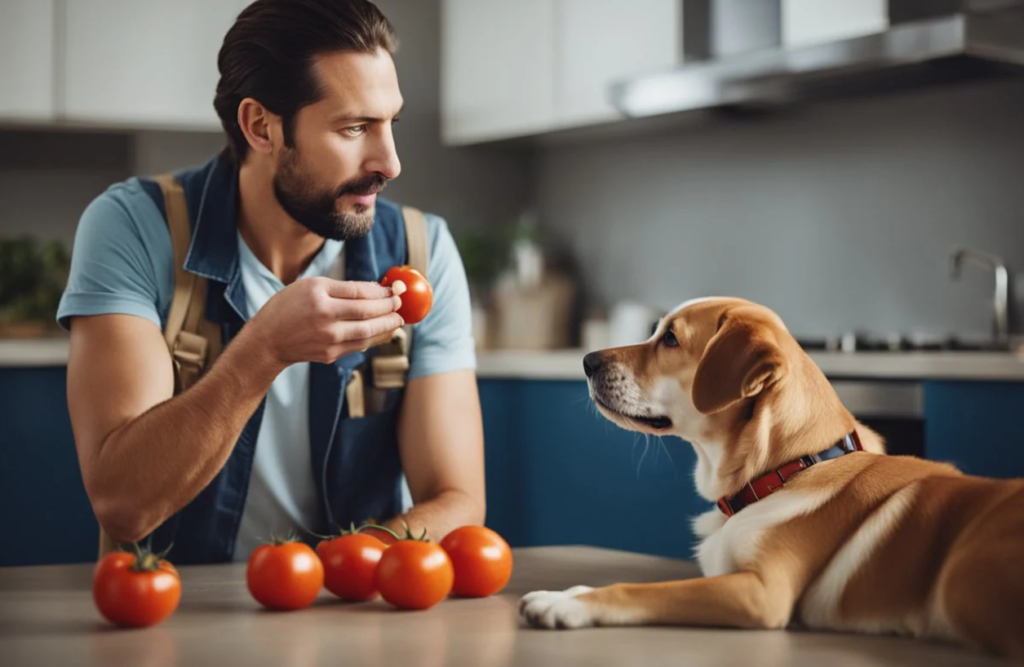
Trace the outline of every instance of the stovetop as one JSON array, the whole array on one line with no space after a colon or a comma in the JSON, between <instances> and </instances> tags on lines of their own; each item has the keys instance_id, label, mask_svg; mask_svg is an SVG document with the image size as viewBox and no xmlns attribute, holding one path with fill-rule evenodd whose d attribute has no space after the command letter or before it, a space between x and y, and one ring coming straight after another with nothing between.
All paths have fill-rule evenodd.
<instances>
[{"instance_id":1,"label":"stovetop","mask_svg":"<svg viewBox=\"0 0 1024 667\"><path fill-rule=\"evenodd\" d=\"M865 333L846 333L840 335L821 337L797 337L798 342L806 351L877 352L991 352L1008 351L1009 347L990 340L967 339L953 335L941 336L924 336L895 333L884 335Z\"/></svg>"}]
</instances>

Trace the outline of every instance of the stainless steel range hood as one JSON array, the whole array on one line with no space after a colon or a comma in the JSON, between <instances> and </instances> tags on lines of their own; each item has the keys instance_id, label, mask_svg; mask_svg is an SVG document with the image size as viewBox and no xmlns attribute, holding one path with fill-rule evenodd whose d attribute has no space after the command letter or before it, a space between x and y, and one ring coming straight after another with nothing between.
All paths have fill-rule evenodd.
<instances>
[{"instance_id":1,"label":"stainless steel range hood","mask_svg":"<svg viewBox=\"0 0 1024 667\"><path fill-rule=\"evenodd\" d=\"M613 84L610 94L612 102L625 116L638 117L724 106L769 104L795 100L864 93L919 83L1011 73L1024 73L1024 7L1014 1L986 0L987 10L956 13L894 25L884 32L794 49L769 48L718 60L703 61Z\"/></svg>"}]
</instances>

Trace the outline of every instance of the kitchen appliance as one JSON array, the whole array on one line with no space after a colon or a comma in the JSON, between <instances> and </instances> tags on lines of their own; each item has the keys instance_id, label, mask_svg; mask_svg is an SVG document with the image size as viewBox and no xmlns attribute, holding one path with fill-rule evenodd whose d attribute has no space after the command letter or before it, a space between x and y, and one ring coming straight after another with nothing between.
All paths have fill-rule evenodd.
<instances>
[{"instance_id":1,"label":"kitchen appliance","mask_svg":"<svg viewBox=\"0 0 1024 667\"><path fill-rule=\"evenodd\" d=\"M797 341L805 351L844 352L851 353L864 352L1006 352L1009 348L1005 343L987 339L970 339L951 334L938 336L896 332L885 334L860 331L855 331L823 336L796 336Z\"/></svg>"},{"instance_id":2,"label":"kitchen appliance","mask_svg":"<svg viewBox=\"0 0 1024 667\"><path fill-rule=\"evenodd\" d=\"M751 0L747 4L756 11L737 11L737 0L683 0L684 46L678 64L669 70L646 73L613 84L609 92L611 102L628 118L719 107L754 106L866 93L923 84L1024 73L1024 0L887 0L884 14L879 13L877 31L812 43L786 42L780 24L818 24L821 35L842 28L842 16L825 13L816 2Z\"/></svg>"}]
</instances>

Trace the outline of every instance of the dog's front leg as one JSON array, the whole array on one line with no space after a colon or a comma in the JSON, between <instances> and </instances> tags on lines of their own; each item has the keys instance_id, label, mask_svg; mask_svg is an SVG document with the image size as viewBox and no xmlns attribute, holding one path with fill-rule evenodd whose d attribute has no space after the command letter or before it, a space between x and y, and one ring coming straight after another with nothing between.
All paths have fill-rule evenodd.
<instances>
[{"instance_id":1,"label":"dog's front leg","mask_svg":"<svg viewBox=\"0 0 1024 667\"><path fill-rule=\"evenodd\" d=\"M531 625L547 628L575 628L593 626L637 625L680 625L752 628L781 628L788 625L796 596L785 577L776 577L766 580L755 572L741 572L714 577L649 584L619 584L597 589L578 587L562 592L541 591L528 594L520 600L520 613Z\"/></svg>"}]
</instances>

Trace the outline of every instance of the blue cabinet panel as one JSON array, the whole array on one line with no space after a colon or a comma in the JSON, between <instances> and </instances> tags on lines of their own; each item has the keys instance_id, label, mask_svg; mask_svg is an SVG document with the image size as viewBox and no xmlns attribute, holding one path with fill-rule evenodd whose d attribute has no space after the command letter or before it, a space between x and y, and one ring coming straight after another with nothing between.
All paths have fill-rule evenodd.
<instances>
[{"instance_id":1,"label":"blue cabinet panel","mask_svg":"<svg viewBox=\"0 0 1024 667\"><path fill-rule=\"evenodd\" d=\"M1024 383L990 382L926 382L925 386L925 445L927 458L955 464L966 473L994 477L1024 477Z\"/></svg>"},{"instance_id":2,"label":"blue cabinet panel","mask_svg":"<svg viewBox=\"0 0 1024 667\"><path fill-rule=\"evenodd\" d=\"M670 556L691 557L694 541L689 520L712 506L695 494L692 473L696 458L690 445L672 437L661 441L622 430L601 417L588 401L586 382L546 381L482 380L480 384L485 426L488 497L488 524L505 536L513 546L561 544L587 544Z\"/></svg>"},{"instance_id":3,"label":"blue cabinet panel","mask_svg":"<svg viewBox=\"0 0 1024 667\"><path fill-rule=\"evenodd\" d=\"M84 490L74 444L66 402L65 369L61 368L0 368L0 566L55 563L83 562L95 559L98 539L98 527Z\"/></svg>"}]
</instances>

